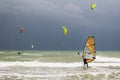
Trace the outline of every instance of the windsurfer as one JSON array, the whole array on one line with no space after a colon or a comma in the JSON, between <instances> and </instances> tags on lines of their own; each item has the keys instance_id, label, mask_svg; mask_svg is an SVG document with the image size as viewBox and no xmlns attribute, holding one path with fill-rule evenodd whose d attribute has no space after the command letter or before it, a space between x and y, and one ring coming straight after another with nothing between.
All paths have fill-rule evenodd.
<instances>
[{"instance_id":1,"label":"windsurfer","mask_svg":"<svg viewBox=\"0 0 120 80\"><path fill-rule=\"evenodd\" d=\"M88 69L88 64L87 60L84 56L83 54L82 56L84 64L84 67L86 65ZM79 51L77 54L80 55Z\"/></svg>"},{"instance_id":2,"label":"windsurfer","mask_svg":"<svg viewBox=\"0 0 120 80\"><path fill-rule=\"evenodd\" d=\"M86 57L85 59L83 54L82 56L84 64L84 67L86 65L88 69L88 63Z\"/></svg>"},{"instance_id":3,"label":"windsurfer","mask_svg":"<svg viewBox=\"0 0 120 80\"><path fill-rule=\"evenodd\" d=\"M86 41L85 46L83 52L82 56L81 54L84 64L85 67L88 68L88 63L89 63L95 60L96 58L95 44L94 36L88 36L87 40ZM79 56L79 51L78 54Z\"/></svg>"}]
</instances>

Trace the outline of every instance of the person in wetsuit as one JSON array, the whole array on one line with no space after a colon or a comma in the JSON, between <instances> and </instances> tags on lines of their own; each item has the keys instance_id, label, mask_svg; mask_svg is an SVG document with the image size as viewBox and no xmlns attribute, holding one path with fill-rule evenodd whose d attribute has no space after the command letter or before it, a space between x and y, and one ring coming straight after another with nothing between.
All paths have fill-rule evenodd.
<instances>
[{"instance_id":1,"label":"person in wetsuit","mask_svg":"<svg viewBox=\"0 0 120 80\"><path fill-rule=\"evenodd\" d=\"M87 59L83 57L84 67L86 65L88 69L88 64Z\"/></svg>"},{"instance_id":2,"label":"person in wetsuit","mask_svg":"<svg viewBox=\"0 0 120 80\"><path fill-rule=\"evenodd\" d=\"M22 52L18 52L18 55L22 54L20 53Z\"/></svg>"},{"instance_id":3,"label":"person in wetsuit","mask_svg":"<svg viewBox=\"0 0 120 80\"><path fill-rule=\"evenodd\" d=\"M84 58L84 55L82 55L83 60L84 64L85 67L86 65L88 69L88 62L86 60L88 59ZM77 54L80 55L79 51Z\"/></svg>"}]
</instances>

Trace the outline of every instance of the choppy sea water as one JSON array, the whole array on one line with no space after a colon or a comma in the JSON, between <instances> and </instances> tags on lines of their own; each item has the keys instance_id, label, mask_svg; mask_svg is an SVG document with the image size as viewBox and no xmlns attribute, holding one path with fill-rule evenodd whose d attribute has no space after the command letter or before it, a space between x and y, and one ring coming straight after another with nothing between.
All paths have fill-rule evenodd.
<instances>
[{"instance_id":1,"label":"choppy sea water","mask_svg":"<svg viewBox=\"0 0 120 80\"><path fill-rule=\"evenodd\" d=\"M21 55L19 55L18 56L17 51L0 51L0 80L120 80L120 51L99 51L97 52L97 56L95 61L91 63L89 63L89 68L87 69L84 68L82 59L78 54L77 56L77 51L25 51L21 52Z\"/></svg>"}]
</instances>

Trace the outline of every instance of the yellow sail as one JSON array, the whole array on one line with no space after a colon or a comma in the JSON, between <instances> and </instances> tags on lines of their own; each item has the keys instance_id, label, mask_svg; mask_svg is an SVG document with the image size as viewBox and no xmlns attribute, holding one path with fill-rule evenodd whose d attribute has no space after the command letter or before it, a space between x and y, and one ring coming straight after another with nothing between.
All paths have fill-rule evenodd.
<instances>
[{"instance_id":1,"label":"yellow sail","mask_svg":"<svg viewBox=\"0 0 120 80\"><path fill-rule=\"evenodd\" d=\"M86 57L87 62L90 62L94 60L95 58L95 43L94 36L88 36L88 38L86 42L86 43L83 54L84 56L85 59Z\"/></svg>"}]
</instances>

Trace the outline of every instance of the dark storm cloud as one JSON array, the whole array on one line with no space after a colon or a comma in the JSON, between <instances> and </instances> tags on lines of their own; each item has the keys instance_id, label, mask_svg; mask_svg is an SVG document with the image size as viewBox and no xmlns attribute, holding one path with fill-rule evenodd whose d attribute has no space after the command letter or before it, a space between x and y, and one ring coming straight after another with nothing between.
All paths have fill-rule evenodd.
<instances>
[{"instance_id":1,"label":"dark storm cloud","mask_svg":"<svg viewBox=\"0 0 120 80\"><path fill-rule=\"evenodd\" d=\"M119 46L120 44L118 41L120 40L119 36L120 32L120 15L119 17L120 11L119 0L95 0L92 2L96 3L96 8L93 10L90 9L90 4L91 6L92 1L84 0L59 0L61 1L55 0L1 0L0 3L0 34L1 40L0 45L1 43L0 49L20 49L21 47L25 49L30 49L30 45L32 44L36 45L35 49L59 49L57 50L63 49L67 49L76 50L83 47L88 34L94 35L96 39L96 45L98 50L120 50ZM63 35L62 30L60 27L61 25L65 25L67 26L69 30L69 34L65 37ZM18 30L20 25L23 25L25 30L23 35L21 36L17 30ZM65 43L64 45L62 44Z\"/></svg>"}]
</instances>

